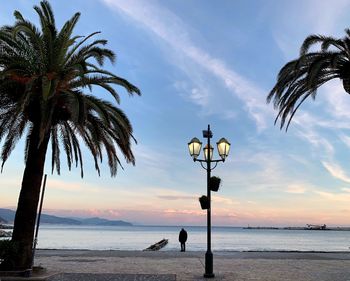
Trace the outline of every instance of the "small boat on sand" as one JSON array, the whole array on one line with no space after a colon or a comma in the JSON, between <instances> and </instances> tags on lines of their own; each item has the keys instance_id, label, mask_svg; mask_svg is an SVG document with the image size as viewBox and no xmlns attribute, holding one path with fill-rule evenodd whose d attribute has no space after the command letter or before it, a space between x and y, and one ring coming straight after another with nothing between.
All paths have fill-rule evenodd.
<instances>
[{"instance_id":1,"label":"small boat on sand","mask_svg":"<svg viewBox=\"0 0 350 281\"><path fill-rule=\"evenodd\" d=\"M158 242L154 244L143 250L144 251L157 251L159 250L168 244L168 239L163 239Z\"/></svg>"}]
</instances>

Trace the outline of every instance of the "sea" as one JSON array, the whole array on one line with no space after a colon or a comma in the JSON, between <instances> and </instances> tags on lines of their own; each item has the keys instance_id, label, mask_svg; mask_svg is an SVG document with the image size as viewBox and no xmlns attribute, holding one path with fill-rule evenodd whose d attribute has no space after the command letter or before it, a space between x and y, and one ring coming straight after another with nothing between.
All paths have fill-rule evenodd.
<instances>
[{"instance_id":1,"label":"sea","mask_svg":"<svg viewBox=\"0 0 350 281\"><path fill-rule=\"evenodd\" d=\"M180 247L178 237L181 227L173 226L89 226L55 225L41 224L39 231L37 248L42 249L79 249L102 250L142 250L155 243L165 238L169 240L169 244L160 251L179 251ZM342 252L350 252L350 231L316 230L296 230L274 229L247 229L240 227L212 227L212 251L307 251ZM207 246L207 228L199 226L184 227L188 233L188 239L186 245L186 251L205 251Z\"/></svg>"}]
</instances>

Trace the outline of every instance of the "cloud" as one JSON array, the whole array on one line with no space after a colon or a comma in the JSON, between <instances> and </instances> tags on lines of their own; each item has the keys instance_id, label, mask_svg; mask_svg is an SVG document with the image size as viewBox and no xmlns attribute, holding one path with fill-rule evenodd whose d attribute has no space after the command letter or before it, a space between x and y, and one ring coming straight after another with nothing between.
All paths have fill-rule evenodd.
<instances>
[{"instance_id":1,"label":"cloud","mask_svg":"<svg viewBox=\"0 0 350 281\"><path fill-rule=\"evenodd\" d=\"M125 1L103 0L103 2L113 9L121 11L126 14L135 21L141 24L145 29L150 31L159 38L166 42L172 49L173 53L183 58L173 62L188 74L191 79L196 71L190 71L186 70L188 66L188 59L195 63L221 81L226 88L230 90L232 94L243 102L252 119L254 119L259 130L266 128L266 117L269 112L272 114L272 109L265 104L265 91L260 89L250 81L226 65L224 61L212 56L193 42L188 31L189 29L182 20L169 10L163 7L155 5L154 2L148 2L146 6L142 1ZM201 85L206 85L208 82L204 80L197 84L199 88L190 88L190 98L196 103L206 107L209 93L205 92Z\"/></svg>"},{"instance_id":2,"label":"cloud","mask_svg":"<svg viewBox=\"0 0 350 281\"><path fill-rule=\"evenodd\" d=\"M325 162L327 161L322 161L323 166L324 166L329 173L335 178L341 180L345 182L350 183L350 178L345 172L342 167L335 163Z\"/></svg>"},{"instance_id":3,"label":"cloud","mask_svg":"<svg viewBox=\"0 0 350 281\"><path fill-rule=\"evenodd\" d=\"M299 127L298 131L296 133L297 136L307 141L308 142L315 148L319 151L322 151L322 155L324 155L324 158L328 159L333 157L334 156L334 152L335 150L332 144L325 138L320 135L316 130L309 127L304 127L306 128Z\"/></svg>"},{"instance_id":4,"label":"cloud","mask_svg":"<svg viewBox=\"0 0 350 281\"><path fill-rule=\"evenodd\" d=\"M350 121L350 113L349 109L350 105L350 96L345 91L343 87L342 83L340 79L334 79L323 86L322 88L322 93L324 97L325 103L327 110L334 120L332 120L333 127L335 126L339 128L350 128L349 119Z\"/></svg>"},{"instance_id":5,"label":"cloud","mask_svg":"<svg viewBox=\"0 0 350 281\"><path fill-rule=\"evenodd\" d=\"M316 32L322 32L332 34L336 31L337 27L337 22L338 24L340 16L346 15L346 12L349 8L349 1L345 0L327 1L312 0L304 2L306 5L306 10L303 10L304 18L305 21L308 21ZM316 18L321 20L313 20Z\"/></svg>"},{"instance_id":6,"label":"cloud","mask_svg":"<svg viewBox=\"0 0 350 281\"><path fill-rule=\"evenodd\" d=\"M350 137L349 137L345 135L341 134L339 137L344 144L349 148L350 148Z\"/></svg>"},{"instance_id":7,"label":"cloud","mask_svg":"<svg viewBox=\"0 0 350 281\"><path fill-rule=\"evenodd\" d=\"M200 196L190 195L158 195L157 198L164 200L169 200L173 201L178 200L189 200L198 201L198 197ZM225 205L229 205L238 204L240 203L233 200L233 199L220 196L212 194L212 200L213 202ZM173 191L169 190L168 193ZM164 192L166 190L163 190L163 194Z\"/></svg>"},{"instance_id":8,"label":"cloud","mask_svg":"<svg viewBox=\"0 0 350 281\"><path fill-rule=\"evenodd\" d=\"M234 212L230 211L226 211L228 212L225 212L225 214L221 214L217 215L215 219L219 218L222 219L234 219L241 218L242 216L241 214Z\"/></svg>"},{"instance_id":9,"label":"cloud","mask_svg":"<svg viewBox=\"0 0 350 281\"><path fill-rule=\"evenodd\" d=\"M342 83L339 79L333 79L318 89L317 101L313 103L309 111L299 110L293 119L294 124L297 124L299 128L314 130L322 128L334 130L343 129L350 129L350 112L348 109L350 106L350 97L343 88ZM312 102L311 98L304 104ZM313 110L317 115L313 114L312 111Z\"/></svg>"},{"instance_id":10,"label":"cloud","mask_svg":"<svg viewBox=\"0 0 350 281\"><path fill-rule=\"evenodd\" d=\"M306 187L300 184L290 184L292 185L288 185L286 191L287 193L300 194L304 194L306 191Z\"/></svg>"},{"instance_id":11,"label":"cloud","mask_svg":"<svg viewBox=\"0 0 350 281\"><path fill-rule=\"evenodd\" d=\"M180 160L175 157L173 153L169 153L172 148L159 146L159 144L149 145L139 144L133 148L136 159L136 167L129 170L132 177L134 175L138 177L143 176L147 182L152 178L154 183L155 181L163 183L169 181L169 177L171 177L171 167ZM123 183L125 186L129 186L133 184L133 183L129 178L123 177ZM165 151L166 148L169 151Z\"/></svg>"},{"instance_id":12,"label":"cloud","mask_svg":"<svg viewBox=\"0 0 350 281\"><path fill-rule=\"evenodd\" d=\"M208 105L209 101L209 93L207 89L201 89L197 87L193 87L188 83L184 81L177 81L174 83L174 87L178 90L177 91L181 93L186 93L186 95L184 94L181 95L182 97L190 100L194 103L200 106L205 107ZM190 94L188 96L187 92L188 93Z\"/></svg>"},{"instance_id":13,"label":"cloud","mask_svg":"<svg viewBox=\"0 0 350 281\"><path fill-rule=\"evenodd\" d=\"M256 201L252 201L250 200L246 202L249 204L256 205L258 203Z\"/></svg>"},{"instance_id":14,"label":"cloud","mask_svg":"<svg viewBox=\"0 0 350 281\"><path fill-rule=\"evenodd\" d=\"M164 155L161 151L158 151L152 147L141 144L138 144L138 145L134 147L135 154L136 156L137 154L138 164L142 165L146 167L150 167L158 169L161 169L162 166L165 170L164 166L169 164L170 159L164 157L165 153ZM160 162L159 159L163 159Z\"/></svg>"},{"instance_id":15,"label":"cloud","mask_svg":"<svg viewBox=\"0 0 350 281\"><path fill-rule=\"evenodd\" d=\"M276 43L279 47L286 58L296 57L298 54L300 46L305 37L311 34L317 34L332 35L339 34L340 31L343 31L344 27L340 25L342 19L346 19L350 4L348 0L324 1L313 0L305 1L300 0L298 1L284 2L276 3L274 0L275 7L272 11L278 10L281 12L271 14L274 28L273 32Z\"/></svg>"},{"instance_id":16,"label":"cloud","mask_svg":"<svg viewBox=\"0 0 350 281\"><path fill-rule=\"evenodd\" d=\"M233 200L230 198L214 195L212 197L212 201L215 203L217 203L221 205L232 205L236 204L236 205L240 203Z\"/></svg>"},{"instance_id":17,"label":"cloud","mask_svg":"<svg viewBox=\"0 0 350 281\"><path fill-rule=\"evenodd\" d=\"M99 193L100 189L96 187L90 185L85 182L77 183L79 182L68 182L61 180L51 178L47 180L47 188L52 189L65 191L72 192L84 192Z\"/></svg>"},{"instance_id":18,"label":"cloud","mask_svg":"<svg viewBox=\"0 0 350 281\"><path fill-rule=\"evenodd\" d=\"M189 196L173 195L160 195L156 197L163 200L194 200L197 198L194 196Z\"/></svg>"},{"instance_id":19,"label":"cloud","mask_svg":"<svg viewBox=\"0 0 350 281\"><path fill-rule=\"evenodd\" d=\"M333 201L345 203L348 203L350 199L350 195L348 192L342 193L334 193L322 191L315 190L314 193L318 194L319 195L323 198L327 200L328 201Z\"/></svg>"},{"instance_id":20,"label":"cloud","mask_svg":"<svg viewBox=\"0 0 350 281\"><path fill-rule=\"evenodd\" d=\"M117 218L121 216L120 212L118 210L112 209L97 209L94 208L86 210L88 216L95 217L102 217L113 218Z\"/></svg>"},{"instance_id":21,"label":"cloud","mask_svg":"<svg viewBox=\"0 0 350 281\"><path fill-rule=\"evenodd\" d=\"M195 210L181 209L166 209L162 212L164 212L164 214L173 216L174 215L188 215L201 216L203 215L203 211L199 210Z\"/></svg>"}]
</instances>

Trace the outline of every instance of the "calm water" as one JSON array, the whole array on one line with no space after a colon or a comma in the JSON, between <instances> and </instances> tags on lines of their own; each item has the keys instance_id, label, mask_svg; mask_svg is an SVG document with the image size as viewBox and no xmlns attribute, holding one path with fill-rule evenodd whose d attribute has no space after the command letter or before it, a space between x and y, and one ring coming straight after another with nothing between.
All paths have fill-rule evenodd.
<instances>
[{"instance_id":1,"label":"calm water","mask_svg":"<svg viewBox=\"0 0 350 281\"><path fill-rule=\"evenodd\" d=\"M133 226L129 227L105 226L74 226L52 225L41 225L39 233L38 248L65 249L121 250L142 250L146 248L150 245L164 238L169 239L169 244L161 250L166 251L179 250L178 235L180 227L164 226ZM324 231L290 230L262 230L246 229L231 227L212 227L212 251L280 250L319 251L350 251L350 231ZM206 227L185 227L188 233L187 250L192 251L206 250Z\"/></svg>"}]
</instances>

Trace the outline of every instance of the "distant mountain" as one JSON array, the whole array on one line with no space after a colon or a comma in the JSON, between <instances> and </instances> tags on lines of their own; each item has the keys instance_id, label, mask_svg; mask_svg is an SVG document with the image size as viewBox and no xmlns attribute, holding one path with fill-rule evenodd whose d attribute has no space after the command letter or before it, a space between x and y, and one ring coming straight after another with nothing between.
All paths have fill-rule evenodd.
<instances>
[{"instance_id":1,"label":"distant mountain","mask_svg":"<svg viewBox=\"0 0 350 281\"><path fill-rule=\"evenodd\" d=\"M96 217L92 218L67 218L50 215L42 214L41 217L41 223L48 224L57 224L80 225L88 225L111 226L131 226L131 223L120 220L109 220ZM7 209L0 208L0 223L2 218L5 223L13 223L15 215L15 211Z\"/></svg>"},{"instance_id":2,"label":"distant mountain","mask_svg":"<svg viewBox=\"0 0 350 281\"><path fill-rule=\"evenodd\" d=\"M111 226L129 226L133 225L131 223L120 220L109 220L96 217L93 218L79 219L83 225L92 225Z\"/></svg>"},{"instance_id":3,"label":"distant mountain","mask_svg":"<svg viewBox=\"0 0 350 281\"><path fill-rule=\"evenodd\" d=\"M40 219L40 223L49 224L59 224L76 225L80 225L82 224L81 221L69 218L65 218L51 215L43 214L42 214Z\"/></svg>"},{"instance_id":4,"label":"distant mountain","mask_svg":"<svg viewBox=\"0 0 350 281\"><path fill-rule=\"evenodd\" d=\"M7 221L9 223L13 222L14 220L15 215L15 211L8 209L6 209L0 208L0 217Z\"/></svg>"},{"instance_id":5,"label":"distant mountain","mask_svg":"<svg viewBox=\"0 0 350 281\"><path fill-rule=\"evenodd\" d=\"M50 215L42 214L41 217L41 223L58 224L67 224L80 225L81 223L80 221L68 218L64 218ZM7 222L12 223L14 222L15 215L15 211L8 209L4 209L0 208L0 217L4 218Z\"/></svg>"},{"instance_id":6,"label":"distant mountain","mask_svg":"<svg viewBox=\"0 0 350 281\"><path fill-rule=\"evenodd\" d=\"M5 218L0 217L0 223L5 223L6 225L7 221L8 220L3 219Z\"/></svg>"}]
</instances>

